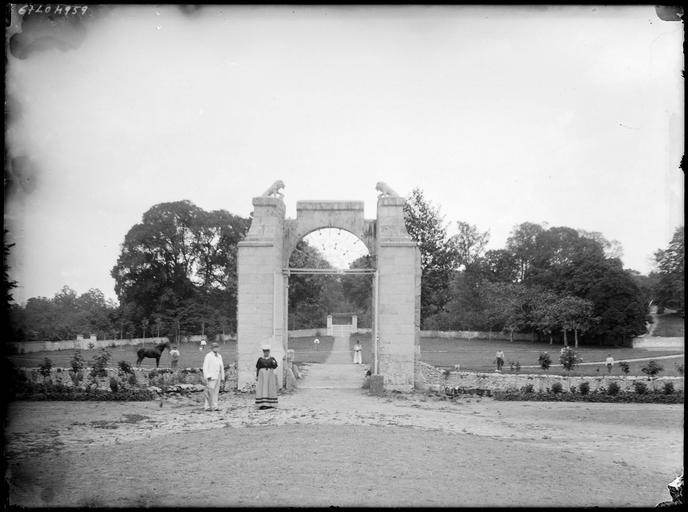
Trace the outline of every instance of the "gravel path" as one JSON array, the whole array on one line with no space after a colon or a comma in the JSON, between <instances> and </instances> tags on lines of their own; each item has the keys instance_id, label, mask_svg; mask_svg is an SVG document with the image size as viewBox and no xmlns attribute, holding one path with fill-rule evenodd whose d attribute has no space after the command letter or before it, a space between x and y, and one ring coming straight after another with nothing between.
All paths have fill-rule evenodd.
<instances>
[{"instance_id":1,"label":"gravel path","mask_svg":"<svg viewBox=\"0 0 688 512\"><path fill-rule=\"evenodd\" d=\"M204 412L199 394L149 402L11 402L6 433L11 504L30 506L410 506L652 506L669 498L666 486L683 467L683 405L520 402L500 402L489 399L438 400L419 393L372 397L359 388L337 389L319 387L313 383L324 375L360 378L361 366L341 364L308 367L311 386L280 396L278 410L259 411L254 408L252 395L222 393L220 412Z\"/></svg>"}]
</instances>

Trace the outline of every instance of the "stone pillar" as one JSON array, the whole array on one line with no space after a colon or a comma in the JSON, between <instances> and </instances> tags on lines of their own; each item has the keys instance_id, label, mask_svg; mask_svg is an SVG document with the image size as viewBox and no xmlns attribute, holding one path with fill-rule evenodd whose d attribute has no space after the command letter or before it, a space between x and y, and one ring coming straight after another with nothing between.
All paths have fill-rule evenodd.
<instances>
[{"instance_id":1,"label":"stone pillar","mask_svg":"<svg viewBox=\"0 0 688 512\"><path fill-rule=\"evenodd\" d=\"M406 230L403 213L404 199L399 197L383 197L378 198L377 213L377 236L378 306L377 317L379 342L378 349L379 374L383 376L385 388L402 391L411 391L414 385L415 361L419 352L420 318L420 280L421 274L419 249Z\"/></svg>"},{"instance_id":2,"label":"stone pillar","mask_svg":"<svg viewBox=\"0 0 688 512\"><path fill-rule=\"evenodd\" d=\"M238 378L238 389L248 389L255 381L255 362L262 353L260 346L268 342L272 348L272 353L281 367L284 363L283 358L288 347L284 329L283 315L284 305L283 297L284 281L282 274L282 260L285 205L281 199L270 197L255 197L253 201L254 210L252 223L245 239L238 244L237 266L238 284L237 336ZM279 387L282 387L283 373L281 368L277 371Z\"/></svg>"},{"instance_id":3,"label":"stone pillar","mask_svg":"<svg viewBox=\"0 0 688 512\"><path fill-rule=\"evenodd\" d=\"M327 334L328 336L332 336L333 334L333 322L332 315L327 315Z\"/></svg>"},{"instance_id":4,"label":"stone pillar","mask_svg":"<svg viewBox=\"0 0 688 512\"><path fill-rule=\"evenodd\" d=\"M357 315L353 315L351 321L351 332L354 333L358 331L357 322Z\"/></svg>"}]
</instances>

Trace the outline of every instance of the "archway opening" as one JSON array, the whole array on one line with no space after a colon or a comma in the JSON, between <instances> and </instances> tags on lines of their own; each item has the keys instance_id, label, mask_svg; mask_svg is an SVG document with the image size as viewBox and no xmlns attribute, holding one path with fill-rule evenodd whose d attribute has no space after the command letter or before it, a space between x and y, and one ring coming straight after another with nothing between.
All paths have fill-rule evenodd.
<instances>
[{"instance_id":1,"label":"archway opening","mask_svg":"<svg viewBox=\"0 0 688 512\"><path fill-rule=\"evenodd\" d=\"M289 258L288 293L287 309L288 313L289 347L294 350L295 362L314 363L351 362L352 352L357 338L365 348L363 356L366 362L372 362L371 333L373 326L373 290L375 262L365 245L359 238L344 229L334 228L321 228L308 233L296 245ZM342 344L342 337L346 337L346 344Z\"/></svg>"}]
</instances>

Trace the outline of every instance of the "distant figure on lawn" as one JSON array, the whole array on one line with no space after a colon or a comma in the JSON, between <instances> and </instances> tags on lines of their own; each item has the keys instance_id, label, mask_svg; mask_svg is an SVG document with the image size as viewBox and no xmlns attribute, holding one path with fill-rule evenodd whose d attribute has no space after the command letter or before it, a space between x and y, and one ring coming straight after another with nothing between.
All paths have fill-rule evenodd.
<instances>
[{"instance_id":1,"label":"distant figure on lawn","mask_svg":"<svg viewBox=\"0 0 688 512\"><path fill-rule=\"evenodd\" d=\"M199 347L199 351L203 351L205 348L207 343L205 337L202 337L200 341Z\"/></svg>"},{"instance_id":2,"label":"distant figure on lawn","mask_svg":"<svg viewBox=\"0 0 688 512\"><path fill-rule=\"evenodd\" d=\"M320 340L316 337L313 341L315 350L317 351L320 343Z\"/></svg>"},{"instance_id":3,"label":"distant figure on lawn","mask_svg":"<svg viewBox=\"0 0 688 512\"><path fill-rule=\"evenodd\" d=\"M178 364L180 355L180 353L176 346L172 346L172 349L170 350L171 362L171 368L175 369L178 368Z\"/></svg>"},{"instance_id":4,"label":"distant figure on lawn","mask_svg":"<svg viewBox=\"0 0 688 512\"><path fill-rule=\"evenodd\" d=\"M610 353L608 355L605 361L605 364L607 368L608 372L608 374L611 374L614 363L614 360Z\"/></svg>"},{"instance_id":5,"label":"distant figure on lawn","mask_svg":"<svg viewBox=\"0 0 688 512\"><path fill-rule=\"evenodd\" d=\"M225 378L224 367L222 356L218 353L219 347L219 343L213 343L211 351L205 356L203 364L203 376L206 387L204 394L205 401L204 406L206 411L214 410L219 412L218 400L221 383L224 383Z\"/></svg>"},{"instance_id":6,"label":"distant figure on lawn","mask_svg":"<svg viewBox=\"0 0 688 512\"><path fill-rule=\"evenodd\" d=\"M255 400L256 406L260 409L272 408L277 406L277 377L275 370L278 366L277 361L274 357L270 356L270 345L262 345L263 356L258 358L256 365L256 377L257 381L256 388L256 396Z\"/></svg>"},{"instance_id":7,"label":"distant figure on lawn","mask_svg":"<svg viewBox=\"0 0 688 512\"><path fill-rule=\"evenodd\" d=\"M362 356L361 358L362 347L359 340L356 340L356 342L353 348L354 352L354 358L353 360L354 364L362 364Z\"/></svg>"},{"instance_id":8,"label":"distant figure on lawn","mask_svg":"<svg viewBox=\"0 0 688 512\"><path fill-rule=\"evenodd\" d=\"M504 364L504 353L501 349L496 352L496 358L497 372L501 372L501 370Z\"/></svg>"}]
</instances>

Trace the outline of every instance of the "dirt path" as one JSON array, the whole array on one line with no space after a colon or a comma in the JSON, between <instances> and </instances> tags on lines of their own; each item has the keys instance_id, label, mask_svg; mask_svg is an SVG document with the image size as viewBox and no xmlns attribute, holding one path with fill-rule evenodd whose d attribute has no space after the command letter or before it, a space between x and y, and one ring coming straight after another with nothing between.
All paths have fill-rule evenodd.
<instances>
[{"instance_id":1,"label":"dirt path","mask_svg":"<svg viewBox=\"0 0 688 512\"><path fill-rule=\"evenodd\" d=\"M499 402L489 399L433 400L421 394L370 397L361 389L328 389L314 386L281 396L278 410L255 411L251 395L222 393L220 412L204 413L200 396L136 403L84 402L19 402L10 404L9 424L6 429L11 503L26 506L348 506L652 506L668 498L666 485L682 467L683 441L683 405L514 402ZM342 364L342 372L357 372L361 367ZM312 384L322 368L310 367Z\"/></svg>"}]
</instances>

